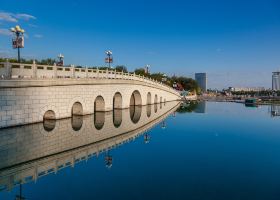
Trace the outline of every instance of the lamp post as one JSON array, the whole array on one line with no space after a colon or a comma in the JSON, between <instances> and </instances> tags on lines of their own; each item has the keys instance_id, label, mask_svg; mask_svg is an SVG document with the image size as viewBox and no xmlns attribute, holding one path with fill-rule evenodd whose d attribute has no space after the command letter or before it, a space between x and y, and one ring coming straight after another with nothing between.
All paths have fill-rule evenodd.
<instances>
[{"instance_id":1,"label":"lamp post","mask_svg":"<svg viewBox=\"0 0 280 200\"><path fill-rule=\"evenodd\" d=\"M64 60L64 55L61 54L61 52L58 56L59 62L58 61L58 66L63 66L64 65L64 61L63 58Z\"/></svg>"},{"instance_id":2,"label":"lamp post","mask_svg":"<svg viewBox=\"0 0 280 200\"><path fill-rule=\"evenodd\" d=\"M107 55L107 59L106 57L105 62L109 64L109 69L110 67L111 69L111 65L110 64L113 63L113 58L111 57L112 55L112 51L108 50L104 53Z\"/></svg>"},{"instance_id":3,"label":"lamp post","mask_svg":"<svg viewBox=\"0 0 280 200\"><path fill-rule=\"evenodd\" d=\"M150 65L147 64L145 67L145 73L148 74L149 74L150 70Z\"/></svg>"},{"instance_id":4,"label":"lamp post","mask_svg":"<svg viewBox=\"0 0 280 200\"><path fill-rule=\"evenodd\" d=\"M23 30L25 29L20 29L22 28L18 25L14 27L9 30L14 33L15 33L16 38L14 38L12 42L13 46L14 49L18 48L18 61L20 64L20 48L24 48L24 36L23 36L25 31Z\"/></svg>"}]
</instances>

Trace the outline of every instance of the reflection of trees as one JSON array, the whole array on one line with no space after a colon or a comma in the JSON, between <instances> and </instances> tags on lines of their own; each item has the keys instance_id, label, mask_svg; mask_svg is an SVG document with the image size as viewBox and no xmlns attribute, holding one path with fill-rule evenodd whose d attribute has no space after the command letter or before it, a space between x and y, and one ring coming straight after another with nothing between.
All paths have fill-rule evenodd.
<instances>
[{"instance_id":1,"label":"reflection of trees","mask_svg":"<svg viewBox=\"0 0 280 200\"><path fill-rule=\"evenodd\" d=\"M181 103L180 107L177 109L177 112L180 113L192 112L198 107L199 103L196 101L192 101L190 102L185 102Z\"/></svg>"}]
</instances>

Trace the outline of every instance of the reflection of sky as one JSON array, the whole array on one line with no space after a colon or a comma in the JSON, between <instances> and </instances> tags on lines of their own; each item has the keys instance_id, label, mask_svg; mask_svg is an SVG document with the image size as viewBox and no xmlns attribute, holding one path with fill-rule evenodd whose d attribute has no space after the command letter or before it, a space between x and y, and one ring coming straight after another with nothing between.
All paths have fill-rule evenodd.
<instances>
[{"instance_id":1,"label":"reflection of sky","mask_svg":"<svg viewBox=\"0 0 280 200\"><path fill-rule=\"evenodd\" d=\"M197 1L176 0L172 1L147 0L139 1L135 4L127 0L111 1L92 1L62 0L56 7L57 1L40 1L39 5L37 0L21 1L1 0L1 12L9 13L18 23L0 19L0 55L16 57L16 51L11 49L11 38L2 30L18 24L22 25L27 32L26 46L22 53L25 58L41 58L54 57L61 52L65 55L65 64L88 65L104 65L104 50L109 49L113 50L114 65L125 64L130 70L150 63L152 72L162 71L172 75L192 75L196 72L207 72L209 76L209 88L221 88L231 86L260 86L271 87L271 72L279 68L279 60L280 42L279 38L280 26L279 1L274 0L258 1L244 1L240 0L230 1L215 0L210 2L201 0ZM28 14L35 17L19 18L18 14ZM64 13L60 15L50 15L50 11L54 13ZM221 77L219 80L215 74Z\"/></svg>"},{"instance_id":2,"label":"reflection of sky","mask_svg":"<svg viewBox=\"0 0 280 200\"><path fill-rule=\"evenodd\" d=\"M160 124L148 132L150 136L150 142L145 144L143 136L132 142L109 152L113 158L113 166L109 170L105 167L104 154L84 162L78 164L73 168L68 168L55 175L47 176L34 183L24 185L23 192L28 199L141 199L219 199L224 200L230 197L242 200L255 199L253 200L277 199L279 193L280 175L279 170L280 166L279 155L280 151L279 118L270 118L269 106L263 106L256 108L247 108L243 104L229 103L217 103L207 102L207 114L203 115L192 113L177 114L175 118L171 115L166 121L167 127L163 130ZM14 199L15 190L10 193L0 193L0 199Z\"/></svg>"}]
</instances>

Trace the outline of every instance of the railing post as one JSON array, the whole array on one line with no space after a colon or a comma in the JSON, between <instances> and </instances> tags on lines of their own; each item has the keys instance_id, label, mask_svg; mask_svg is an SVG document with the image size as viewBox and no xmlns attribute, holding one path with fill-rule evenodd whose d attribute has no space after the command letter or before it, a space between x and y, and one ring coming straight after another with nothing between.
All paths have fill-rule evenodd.
<instances>
[{"instance_id":1,"label":"railing post","mask_svg":"<svg viewBox=\"0 0 280 200\"><path fill-rule=\"evenodd\" d=\"M4 62L5 74L5 78L10 79L12 78L12 68L11 64L8 60L7 58L5 64Z\"/></svg>"},{"instance_id":2,"label":"railing post","mask_svg":"<svg viewBox=\"0 0 280 200\"><path fill-rule=\"evenodd\" d=\"M71 65L71 68L72 74L71 78L75 78L75 70L74 65Z\"/></svg>"},{"instance_id":3,"label":"railing post","mask_svg":"<svg viewBox=\"0 0 280 200\"><path fill-rule=\"evenodd\" d=\"M117 77L117 73L116 68L114 72L115 74L115 80Z\"/></svg>"},{"instance_id":4,"label":"railing post","mask_svg":"<svg viewBox=\"0 0 280 200\"><path fill-rule=\"evenodd\" d=\"M123 80L124 73L122 69L122 78Z\"/></svg>"},{"instance_id":5,"label":"railing post","mask_svg":"<svg viewBox=\"0 0 280 200\"><path fill-rule=\"evenodd\" d=\"M106 78L108 79L109 78L108 67L106 70Z\"/></svg>"},{"instance_id":6,"label":"railing post","mask_svg":"<svg viewBox=\"0 0 280 200\"><path fill-rule=\"evenodd\" d=\"M87 65L85 71L86 69L86 78L88 78L88 68Z\"/></svg>"},{"instance_id":7,"label":"railing post","mask_svg":"<svg viewBox=\"0 0 280 200\"><path fill-rule=\"evenodd\" d=\"M97 68L97 78L99 78L99 68Z\"/></svg>"},{"instance_id":8,"label":"railing post","mask_svg":"<svg viewBox=\"0 0 280 200\"><path fill-rule=\"evenodd\" d=\"M33 70L33 78L37 78L37 65L35 60L33 60L32 68Z\"/></svg>"},{"instance_id":9,"label":"railing post","mask_svg":"<svg viewBox=\"0 0 280 200\"><path fill-rule=\"evenodd\" d=\"M54 78L57 78L57 66L55 62L53 67L54 71Z\"/></svg>"}]
</instances>

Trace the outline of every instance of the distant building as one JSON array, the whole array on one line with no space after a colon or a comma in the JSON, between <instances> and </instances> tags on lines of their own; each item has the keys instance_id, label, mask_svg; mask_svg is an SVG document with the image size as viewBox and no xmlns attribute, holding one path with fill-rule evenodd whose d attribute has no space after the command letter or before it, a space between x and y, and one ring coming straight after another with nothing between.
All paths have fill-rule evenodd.
<instances>
[{"instance_id":1,"label":"distant building","mask_svg":"<svg viewBox=\"0 0 280 200\"><path fill-rule=\"evenodd\" d=\"M205 92L207 91L207 78L206 73L195 73L195 79L197 82L202 91Z\"/></svg>"},{"instance_id":2,"label":"distant building","mask_svg":"<svg viewBox=\"0 0 280 200\"><path fill-rule=\"evenodd\" d=\"M280 72L273 72L272 75L272 90L276 90L274 91L279 90L280 90Z\"/></svg>"}]
</instances>

